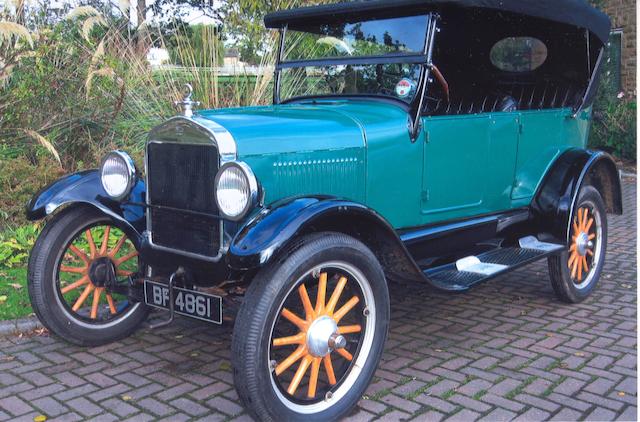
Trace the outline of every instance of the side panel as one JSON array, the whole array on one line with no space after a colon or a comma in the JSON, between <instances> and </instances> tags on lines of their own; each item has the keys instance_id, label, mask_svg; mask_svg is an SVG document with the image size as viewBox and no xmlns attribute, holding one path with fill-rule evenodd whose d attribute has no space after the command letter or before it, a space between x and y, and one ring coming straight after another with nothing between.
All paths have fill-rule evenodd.
<instances>
[{"instance_id":1,"label":"side panel","mask_svg":"<svg viewBox=\"0 0 640 422\"><path fill-rule=\"evenodd\" d=\"M571 148L584 148L586 144L590 122L590 111L586 111L574 118L571 109L554 109L556 110L524 111L520 113L520 136L518 146L518 154L516 167L515 184L511 196L514 202L514 206L525 206L529 204L534 194L538 189L543 178L555 160L565 151Z\"/></svg>"},{"instance_id":2,"label":"side panel","mask_svg":"<svg viewBox=\"0 0 640 422\"><path fill-rule=\"evenodd\" d=\"M489 163L490 125L490 118L488 114L481 115L447 116L428 118L423 121L426 133L423 152L423 192L421 200L421 209L423 216L422 224L426 224L480 214L486 212L487 168Z\"/></svg>"}]
</instances>

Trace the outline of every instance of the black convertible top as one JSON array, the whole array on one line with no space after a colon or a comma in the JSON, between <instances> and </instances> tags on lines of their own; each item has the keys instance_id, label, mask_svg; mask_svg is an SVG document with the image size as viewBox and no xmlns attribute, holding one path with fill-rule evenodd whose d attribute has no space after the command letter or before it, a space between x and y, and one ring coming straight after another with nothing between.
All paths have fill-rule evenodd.
<instances>
[{"instance_id":1,"label":"black convertible top","mask_svg":"<svg viewBox=\"0 0 640 422\"><path fill-rule=\"evenodd\" d=\"M604 44L608 41L611 24L609 17L605 14L591 6L584 0L394 0L361 0L351 2L339 3L279 11L267 15L264 20L266 28L280 28L286 25L293 29L297 27L313 23L322 23L327 20L338 19L344 16L358 19L365 16L386 14L389 18L398 15L407 15L407 9L413 13L422 11L458 8L475 9L485 9L509 12L548 20L587 29L592 33Z\"/></svg>"}]
</instances>

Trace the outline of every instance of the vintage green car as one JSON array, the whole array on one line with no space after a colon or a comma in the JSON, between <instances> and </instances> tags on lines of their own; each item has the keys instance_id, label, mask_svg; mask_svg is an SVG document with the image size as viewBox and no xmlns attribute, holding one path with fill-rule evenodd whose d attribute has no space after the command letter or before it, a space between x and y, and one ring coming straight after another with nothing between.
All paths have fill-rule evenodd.
<instances>
[{"instance_id":1,"label":"vintage green car","mask_svg":"<svg viewBox=\"0 0 640 422\"><path fill-rule=\"evenodd\" d=\"M581 0L400 0L355 2L283 11L266 16L265 24L281 32L272 106L197 111L190 95L181 103L184 115L169 120L150 132L144 162L135 164L124 151L108 153L99 169L68 175L41 191L28 204L29 219L50 218L33 250L29 261L29 292L34 309L44 325L61 338L78 345L97 345L122 339L142 324L152 307L169 309L166 325L178 314L220 324L235 318L232 358L237 392L253 416L265 420L334 420L347 414L363 394L375 372L385 344L390 315L387 283L396 280L412 281L456 293L532 262L547 258L551 283L560 300L579 303L595 289L602 270L607 246L607 213L622 213L619 174L610 156L586 149L593 103L610 27L609 18Z\"/></svg>"}]
</instances>

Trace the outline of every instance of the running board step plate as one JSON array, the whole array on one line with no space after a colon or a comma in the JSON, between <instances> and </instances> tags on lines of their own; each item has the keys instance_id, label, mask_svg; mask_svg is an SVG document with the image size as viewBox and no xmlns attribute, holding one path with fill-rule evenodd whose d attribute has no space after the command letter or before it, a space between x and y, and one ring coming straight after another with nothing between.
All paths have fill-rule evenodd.
<instances>
[{"instance_id":1,"label":"running board step plate","mask_svg":"<svg viewBox=\"0 0 640 422\"><path fill-rule=\"evenodd\" d=\"M507 273L527 264L540 260L563 250L563 245L541 242L532 236L524 238L519 241L519 247L509 247L497 248L481 254L460 259L455 263L433 268L425 271L425 275L429 278L436 287L446 290L455 291L461 291L466 290L472 286L503 274Z\"/></svg>"}]
</instances>

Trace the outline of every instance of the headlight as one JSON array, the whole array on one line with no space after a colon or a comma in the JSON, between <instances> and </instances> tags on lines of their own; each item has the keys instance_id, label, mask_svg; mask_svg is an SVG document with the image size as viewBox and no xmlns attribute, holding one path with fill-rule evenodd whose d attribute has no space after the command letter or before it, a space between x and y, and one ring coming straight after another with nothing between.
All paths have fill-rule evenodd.
<instances>
[{"instance_id":1,"label":"headlight","mask_svg":"<svg viewBox=\"0 0 640 422\"><path fill-rule=\"evenodd\" d=\"M237 221L245 217L250 210L256 206L258 197L258 186L256 178L249 166L241 162L231 162L222 166L216 177L215 186L215 197L218 208L222 215L230 220Z\"/></svg>"},{"instance_id":2,"label":"headlight","mask_svg":"<svg viewBox=\"0 0 640 422\"><path fill-rule=\"evenodd\" d=\"M101 180L103 188L112 199L120 200L127 196L130 192L135 183L136 173L134 162L129 155L121 151L113 151L104 158L101 168Z\"/></svg>"}]
</instances>

